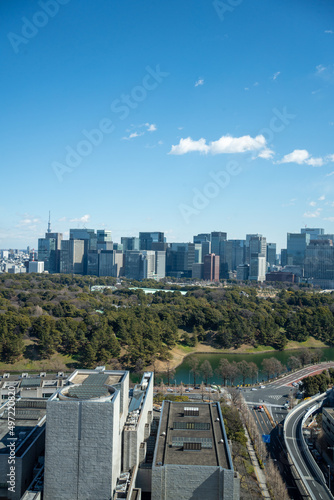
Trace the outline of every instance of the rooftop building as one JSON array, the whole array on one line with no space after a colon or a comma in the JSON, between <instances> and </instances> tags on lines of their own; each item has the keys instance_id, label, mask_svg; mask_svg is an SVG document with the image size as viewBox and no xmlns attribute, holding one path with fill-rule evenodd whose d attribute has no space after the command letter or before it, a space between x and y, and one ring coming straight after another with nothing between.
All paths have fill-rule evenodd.
<instances>
[{"instance_id":1,"label":"rooftop building","mask_svg":"<svg viewBox=\"0 0 334 500\"><path fill-rule=\"evenodd\" d=\"M194 404L165 401L162 410L152 468L152 500L162 500L202 498L206 500L233 499L239 499L239 479L233 468L232 460L219 404L202 403Z\"/></svg>"}]
</instances>

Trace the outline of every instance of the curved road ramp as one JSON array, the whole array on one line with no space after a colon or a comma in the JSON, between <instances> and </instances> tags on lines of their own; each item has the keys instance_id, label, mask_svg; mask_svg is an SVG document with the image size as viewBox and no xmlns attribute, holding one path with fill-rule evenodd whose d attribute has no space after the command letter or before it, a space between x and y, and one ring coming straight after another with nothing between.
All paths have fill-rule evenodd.
<instances>
[{"instance_id":1,"label":"curved road ramp","mask_svg":"<svg viewBox=\"0 0 334 500\"><path fill-rule=\"evenodd\" d=\"M307 418L321 406L327 394L324 393L298 405L295 409L291 410L285 420L284 425L284 438L287 451L288 460L302 497L306 499L319 500L333 500L333 496L327 486L326 481L322 472L315 461L306 444L302 431L303 425Z\"/></svg>"}]
</instances>

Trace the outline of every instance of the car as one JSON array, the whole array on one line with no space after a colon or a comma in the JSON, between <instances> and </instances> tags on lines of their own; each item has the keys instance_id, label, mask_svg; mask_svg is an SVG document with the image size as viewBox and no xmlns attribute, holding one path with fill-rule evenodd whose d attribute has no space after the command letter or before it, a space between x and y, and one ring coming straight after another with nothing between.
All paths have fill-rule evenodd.
<instances>
[{"instance_id":1,"label":"car","mask_svg":"<svg viewBox=\"0 0 334 500\"><path fill-rule=\"evenodd\" d=\"M194 389L199 390L200 388L200 386L195 386Z\"/></svg>"},{"instance_id":2,"label":"car","mask_svg":"<svg viewBox=\"0 0 334 500\"><path fill-rule=\"evenodd\" d=\"M185 392L189 392L191 391L187 388L186 390L185 388Z\"/></svg>"},{"instance_id":3,"label":"car","mask_svg":"<svg viewBox=\"0 0 334 500\"><path fill-rule=\"evenodd\" d=\"M174 392L172 388L167 388L167 392Z\"/></svg>"},{"instance_id":4,"label":"car","mask_svg":"<svg viewBox=\"0 0 334 500\"><path fill-rule=\"evenodd\" d=\"M296 382L292 382L292 384L294 387L298 387L298 383Z\"/></svg>"},{"instance_id":5,"label":"car","mask_svg":"<svg viewBox=\"0 0 334 500\"><path fill-rule=\"evenodd\" d=\"M260 410L260 412L265 412L264 408L262 407Z\"/></svg>"},{"instance_id":6,"label":"car","mask_svg":"<svg viewBox=\"0 0 334 500\"><path fill-rule=\"evenodd\" d=\"M252 391L256 391L257 389L253 387L252 390Z\"/></svg>"},{"instance_id":7,"label":"car","mask_svg":"<svg viewBox=\"0 0 334 500\"><path fill-rule=\"evenodd\" d=\"M256 405L252 408L255 410L259 409L258 408L258 405Z\"/></svg>"},{"instance_id":8,"label":"car","mask_svg":"<svg viewBox=\"0 0 334 500\"><path fill-rule=\"evenodd\" d=\"M266 387L263 385L260 386L261 389L265 389Z\"/></svg>"}]
</instances>

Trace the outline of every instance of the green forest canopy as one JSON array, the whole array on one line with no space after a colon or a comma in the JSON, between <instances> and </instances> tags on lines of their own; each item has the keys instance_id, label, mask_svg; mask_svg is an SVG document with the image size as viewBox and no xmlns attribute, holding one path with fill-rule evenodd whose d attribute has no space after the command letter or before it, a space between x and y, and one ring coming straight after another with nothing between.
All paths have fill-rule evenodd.
<instances>
[{"instance_id":1,"label":"green forest canopy","mask_svg":"<svg viewBox=\"0 0 334 500\"><path fill-rule=\"evenodd\" d=\"M0 275L0 360L7 362L13 362L23 355L25 347L24 340L30 337L36 340L41 358L48 358L55 352L70 354L86 367L118 358L124 366L134 367L138 361L145 366L158 358L164 360L170 358L170 350L179 342L188 345L194 345L199 341L210 340L215 346L223 348L239 348L242 344L271 346L283 350L288 340L306 341L310 335L330 345L334 344L334 294L321 294L308 290L280 290L276 297L259 298L254 287L231 286L226 288L189 287L188 294L158 292L148 296L141 290L130 290L125 287L113 292L109 289L91 293L89 286L94 284L115 285L115 279L65 275L32 275Z\"/></svg>"}]
</instances>

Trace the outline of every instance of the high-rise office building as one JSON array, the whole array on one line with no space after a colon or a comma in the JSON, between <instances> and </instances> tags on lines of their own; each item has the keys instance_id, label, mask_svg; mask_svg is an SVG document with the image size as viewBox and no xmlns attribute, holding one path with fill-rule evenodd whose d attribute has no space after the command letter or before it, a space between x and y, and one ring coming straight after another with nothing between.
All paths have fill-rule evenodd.
<instances>
[{"instance_id":1,"label":"high-rise office building","mask_svg":"<svg viewBox=\"0 0 334 500\"><path fill-rule=\"evenodd\" d=\"M264 282L267 269L266 261L267 263L267 249L266 238L261 235L253 235L248 239L249 245L249 253L250 259L249 278L250 280Z\"/></svg>"},{"instance_id":2,"label":"high-rise office building","mask_svg":"<svg viewBox=\"0 0 334 500\"><path fill-rule=\"evenodd\" d=\"M221 262L221 268L225 267L224 271L225 275L226 278L229 271L236 271L237 267L245 262L245 240L228 240L223 243L223 262Z\"/></svg>"},{"instance_id":3,"label":"high-rise office building","mask_svg":"<svg viewBox=\"0 0 334 500\"><path fill-rule=\"evenodd\" d=\"M129 250L135 250L139 251L140 249L139 242L139 238L137 237L121 237L121 243L123 246L123 252L125 252Z\"/></svg>"},{"instance_id":4,"label":"high-rise office building","mask_svg":"<svg viewBox=\"0 0 334 500\"><path fill-rule=\"evenodd\" d=\"M155 251L155 279L159 280L165 278L166 274L166 252L164 251Z\"/></svg>"},{"instance_id":5,"label":"high-rise office building","mask_svg":"<svg viewBox=\"0 0 334 500\"><path fill-rule=\"evenodd\" d=\"M50 273L55 273L60 271L57 268L57 259L56 238L38 238L38 260L44 262L44 270Z\"/></svg>"},{"instance_id":6,"label":"high-rise office building","mask_svg":"<svg viewBox=\"0 0 334 500\"><path fill-rule=\"evenodd\" d=\"M68 274L84 274L84 266L85 246L83 240L77 240L73 239L71 240L64 240L61 242L60 259L60 272Z\"/></svg>"},{"instance_id":7,"label":"high-rise office building","mask_svg":"<svg viewBox=\"0 0 334 500\"><path fill-rule=\"evenodd\" d=\"M87 275L94 276L99 276L99 251L88 251L87 258Z\"/></svg>"},{"instance_id":8,"label":"high-rise office building","mask_svg":"<svg viewBox=\"0 0 334 500\"><path fill-rule=\"evenodd\" d=\"M123 264L124 256L121 251L113 250L101 250L99 253L99 276L104 276L119 277L123 272Z\"/></svg>"},{"instance_id":9,"label":"high-rise office building","mask_svg":"<svg viewBox=\"0 0 334 500\"><path fill-rule=\"evenodd\" d=\"M102 229L104 230L97 230L97 241L98 243L107 242L112 242L112 232L108 230Z\"/></svg>"},{"instance_id":10,"label":"high-rise office building","mask_svg":"<svg viewBox=\"0 0 334 500\"><path fill-rule=\"evenodd\" d=\"M97 234L96 234L94 229L88 229L84 228L82 229L70 229L70 240L82 240L86 242L85 246L85 250L88 251L97 250Z\"/></svg>"},{"instance_id":11,"label":"high-rise office building","mask_svg":"<svg viewBox=\"0 0 334 500\"><path fill-rule=\"evenodd\" d=\"M298 265L303 269L304 264L305 252L311 238L309 233L287 233L287 265Z\"/></svg>"},{"instance_id":12,"label":"high-rise office building","mask_svg":"<svg viewBox=\"0 0 334 500\"><path fill-rule=\"evenodd\" d=\"M301 234L309 234L311 240L315 240L318 239L319 236L324 235L324 229L322 228L307 228L307 227L301 229Z\"/></svg>"},{"instance_id":13,"label":"high-rise office building","mask_svg":"<svg viewBox=\"0 0 334 500\"><path fill-rule=\"evenodd\" d=\"M223 242L226 241L227 237L227 233L225 232L211 232L211 253L217 255L222 256L223 254Z\"/></svg>"},{"instance_id":14,"label":"high-rise office building","mask_svg":"<svg viewBox=\"0 0 334 500\"><path fill-rule=\"evenodd\" d=\"M210 242L211 240L211 234L209 233L201 233L197 235L194 235L193 238L193 243L199 243Z\"/></svg>"},{"instance_id":15,"label":"high-rise office building","mask_svg":"<svg viewBox=\"0 0 334 500\"><path fill-rule=\"evenodd\" d=\"M305 251L305 262L304 273L305 277L320 280L334 280L334 248L332 240L311 240Z\"/></svg>"},{"instance_id":16,"label":"high-rise office building","mask_svg":"<svg viewBox=\"0 0 334 500\"><path fill-rule=\"evenodd\" d=\"M162 232L140 232L139 235L140 250L152 250L152 243L165 243L164 233ZM160 249L163 250L163 248Z\"/></svg>"},{"instance_id":17,"label":"high-rise office building","mask_svg":"<svg viewBox=\"0 0 334 500\"><path fill-rule=\"evenodd\" d=\"M191 277L192 271L192 267L195 262L195 243L171 243L167 250L166 261L166 272L167 276L178 277Z\"/></svg>"},{"instance_id":18,"label":"high-rise office building","mask_svg":"<svg viewBox=\"0 0 334 500\"><path fill-rule=\"evenodd\" d=\"M267 243L267 261L270 267L271 267L275 266L276 262L276 243Z\"/></svg>"},{"instance_id":19,"label":"high-rise office building","mask_svg":"<svg viewBox=\"0 0 334 500\"><path fill-rule=\"evenodd\" d=\"M204 280L219 282L220 264L220 257L214 254L204 255L203 277Z\"/></svg>"}]
</instances>

